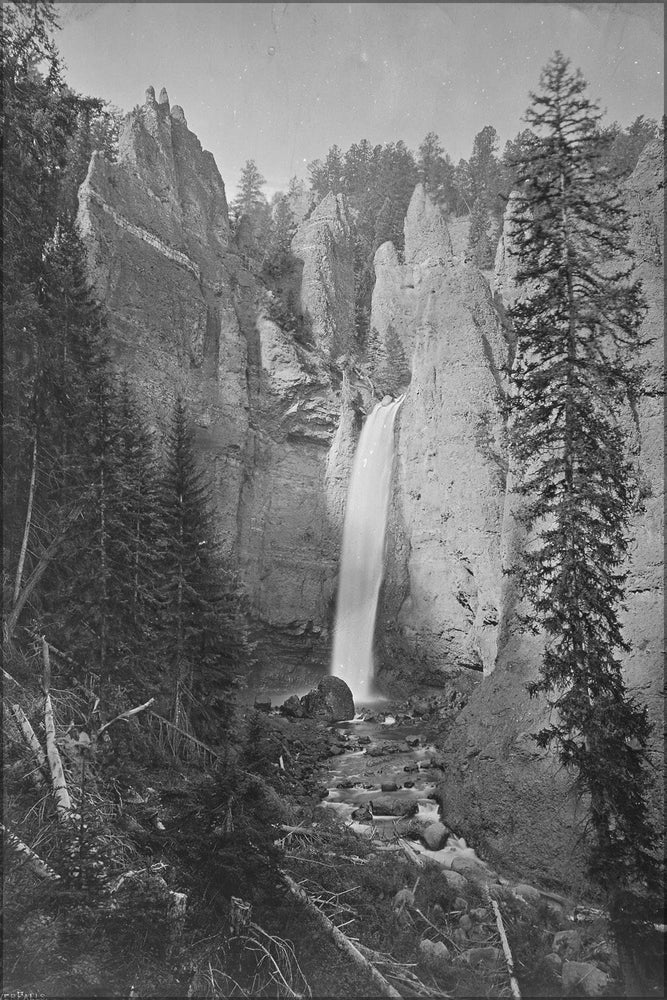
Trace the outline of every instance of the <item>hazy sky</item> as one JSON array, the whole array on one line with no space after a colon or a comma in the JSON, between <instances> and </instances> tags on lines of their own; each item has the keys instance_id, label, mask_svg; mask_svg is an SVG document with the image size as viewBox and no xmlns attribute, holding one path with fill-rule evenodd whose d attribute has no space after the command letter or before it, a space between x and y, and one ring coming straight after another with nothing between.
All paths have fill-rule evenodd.
<instances>
[{"instance_id":1,"label":"hazy sky","mask_svg":"<svg viewBox=\"0 0 667 1000\"><path fill-rule=\"evenodd\" d=\"M497 128L502 146L521 129L529 91L537 88L540 70L557 47L584 73L591 97L600 101L609 118L626 126L639 114L658 119L663 113L663 3L111 3L56 3L62 19L57 43L67 66L66 79L76 91L103 98L126 111L143 101L146 86L166 87L172 104L182 105L190 128L213 154L231 198L245 160L253 158L267 181L266 194L285 188L292 174L307 178L307 164L337 143L343 150L364 138L375 144L403 139L415 152L427 132L434 131L454 161L470 155L474 135L489 123Z\"/></svg>"}]
</instances>

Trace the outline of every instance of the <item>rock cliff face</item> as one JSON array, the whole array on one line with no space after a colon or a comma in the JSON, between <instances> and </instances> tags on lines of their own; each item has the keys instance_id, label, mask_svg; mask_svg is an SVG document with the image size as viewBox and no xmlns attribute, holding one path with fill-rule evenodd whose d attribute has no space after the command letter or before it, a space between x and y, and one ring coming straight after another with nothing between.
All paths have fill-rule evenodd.
<instances>
[{"instance_id":1,"label":"rock cliff face","mask_svg":"<svg viewBox=\"0 0 667 1000\"><path fill-rule=\"evenodd\" d=\"M354 339L354 293L353 250L349 218L343 196L329 193L316 208L307 220L301 223L292 241L292 249L295 256L303 262L300 302L301 309L310 317L315 344L324 355L334 358L349 351Z\"/></svg>"},{"instance_id":2,"label":"rock cliff face","mask_svg":"<svg viewBox=\"0 0 667 1000\"><path fill-rule=\"evenodd\" d=\"M149 87L144 104L126 117L117 164L95 154L80 193L79 223L86 244L91 280L108 311L111 346L120 366L128 372L159 435L167 429L176 395L182 393L194 417L202 463L213 473L217 527L228 561L239 573L255 610L260 672L264 681L310 685L325 669L338 546L337 530L331 528L324 485L328 451L338 421L339 399L320 351L305 349L269 319L269 294L248 265L230 231L225 189L213 159L187 127L183 111ZM344 203L333 200L297 234L305 279L304 301L322 346L336 351L349 334L346 309L349 232ZM325 287L320 299L313 274L319 275Z\"/></svg>"},{"instance_id":3,"label":"rock cliff face","mask_svg":"<svg viewBox=\"0 0 667 1000\"><path fill-rule=\"evenodd\" d=\"M232 252L224 186L213 159L187 127L182 110L170 107L164 91L158 104L150 87L144 105L126 118L116 165L95 153L79 196L79 223L87 248L90 274L99 297L108 308L113 350L131 376L158 430L166 428L177 392L184 396L196 417L200 445L214 474L217 504L221 513L222 537L227 553L233 549L237 503L244 474L243 455L249 427L246 377L248 346L240 330L234 303L234 278L239 262Z\"/></svg>"},{"instance_id":4,"label":"rock cliff face","mask_svg":"<svg viewBox=\"0 0 667 1000\"><path fill-rule=\"evenodd\" d=\"M80 219L95 288L108 309L112 349L135 383L159 434L167 427L175 394L183 393L195 418L202 461L213 472L218 531L229 562L238 571L254 607L260 676L264 686L310 688L327 668L344 510L352 460L362 422L375 400L358 372L354 338L354 288L350 223L343 197L328 196L299 226L293 242L301 307L310 319L313 344L307 348L273 322L270 295L230 231L224 186L214 162L187 127L183 111L148 89L145 104L127 116L117 164L95 155L80 193ZM397 449L387 545L386 573L378 616L378 657L384 678L443 684L454 672L472 669L479 684L451 733L447 749L451 763L443 785L448 820L490 859L566 883L576 865L576 811L567 782L528 737L544 722L544 705L527 698L525 685L535 674L541 649L514 627L512 592L503 573L521 539L511 516L512 490L501 409L514 347L503 313L516 291L506 233L501 238L492 285L460 254L439 211L418 186L406 214L404 254L385 243L376 253L371 332L385 368L400 355L399 389L407 393L397 421ZM646 392L631 415L643 485L634 528L626 632L633 649L626 662L628 681L658 718L662 621L662 288L662 152L657 142L646 149L628 186L640 272L650 306L643 328L648 337Z\"/></svg>"},{"instance_id":5,"label":"rock cliff face","mask_svg":"<svg viewBox=\"0 0 667 1000\"><path fill-rule=\"evenodd\" d=\"M381 632L385 634L384 655L389 661L423 665L429 675L463 667L491 671L495 663L501 580L499 549L505 489L505 460L503 452L501 409L507 348L488 285L477 270L454 257L450 238L442 215L418 185L406 216L404 264L400 263L392 245L380 247L375 258L377 279L373 297L371 323L384 336L390 325L399 336L411 368L411 385L399 416L400 428L386 580L381 615Z\"/></svg>"},{"instance_id":6,"label":"rock cliff face","mask_svg":"<svg viewBox=\"0 0 667 1000\"><path fill-rule=\"evenodd\" d=\"M503 595L502 628L496 671L480 684L450 733L447 748L450 764L441 789L450 822L469 835L491 861L502 858L505 865L569 886L580 877L582 859L577 841L584 807L573 797L570 778L557 768L551 756L539 750L528 736L543 726L548 712L543 701L528 699L526 684L535 678L542 652L539 640L522 634L517 627L511 590L507 587ZM637 360L647 366L645 392L634 412L634 432L642 486L632 530L634 539L629 557L625 635L632 647L623 664L629 689L648 705L652 718L659 728L661 713L663 622L662 560L663 460L662 392L663 344L663 284L661 251L663 162L662 147L656 142L646 148L627 187L633 219L632 240L649 307L641 332L650 342ZM511 565L513 550L522 543L508 515L503 534L503 559ZM497 275L505 297L513 295L511 267L500 252ZM656 745L656 764L660 765L660 750ZM512 504L510 483L508 509Z\"/></svg>"}]
</instances>

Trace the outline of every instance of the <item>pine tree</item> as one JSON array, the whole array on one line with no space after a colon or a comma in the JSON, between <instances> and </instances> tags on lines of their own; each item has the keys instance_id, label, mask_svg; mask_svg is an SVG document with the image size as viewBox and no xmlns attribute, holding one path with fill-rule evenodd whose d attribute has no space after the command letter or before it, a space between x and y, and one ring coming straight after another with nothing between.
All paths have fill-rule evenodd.
<instances>
[{"instance_id":1,"label":"pine tree","mask_svg":"<svg viewBox=\"0 0 667 1000\"><path fill-rule=\"evenodd\" d=\"M378 209L375 226L373 253L384 242L390 239L400 251L404 247L404 221L411 198L418 180L417 166L413 155L401 139L396 142L387 144L382 149L376 183L380 197L377 198Z\"/></svg>"},{"instance_id":2,"label":"pine tree","mask_svg":"<svg viewBox=\"0 0 667 1000\"><path fill-rule=\"evenodd\" d=\"M432 200L445 211L452 211L455 197L453 187L454 167L448 155L445 154L444 149L437 135L433 132L429 132L419 147L418 158L419 179Z\"/></svg>"},{"instance_id":3,"label":"pine tree","mask_svg":"<svg viewBox=\"0 0 667 1000\"><path fill-rule=\"evenodd\" d=\"M259 208L263 207L266 203L266 199L263 194L262 189L266 182L258 169L254 160L250 159L246 161L242 169L236 198L231 203L237 217L243 214L251 215Z\"/></svg>"},{"instance_id":4,"label":"pine tree","mask_svg":"<svg viewBox=\"0 0 667 1000\"><path fill-rule=\"evenodd\" d=\"M344 184L343 157L339 147L335 145L330 148L324 161L316 160L307 165L310 176L310 183L311 189L319 202L330 192L337 194L343 191Z\"/></svg>"},{"instance_id":5,"label":"pine tree","mask_svg":"<svg viewBox=\"0 0 667 1000\"><path fill-rule=\"evenodd\" d=\"M46 381L54 332L44 308L45 248L53 236L57 220L56 206L60 170L65 162L68 142L75 125L76 99L66 91L62 81L60 60L52 37L57 23L54 4L38 2L29 4L3 3L0 38L2 44L3 222L2 294L3 302L3 428L4 542L12 564L17 559L25 524L25 514L36 460L41 470L44 451L37 438L38 408L46 405L46 395L36 389Z\"/></svg>"},{"instance_id":6,"label":"pine tree","mask_svg":"<svg viewBox=\"0 0 667 1000\"><path fill-rule=\"evenodd\" d=\"M628 218L619 194L598 166L598 107L587 98L585 80L558 51L546 66L525 118L538 137L520 171L513 239L524 296L509 310L517 338L512 444L516 465L523 470L520 491L524 498L521 519L535 538L519 569L520 588L532 609L533 623L545 632L546 648L539 678L529 690L544 693L555 710L555 721L536 736L540 746L553 745L562 763L574 769L579 786L590 796L589 873L605 893L627 980L631 980L652 932L659 879L654 830L649 814L650 782L644 754L651 732L646 710L626 690L619 655L626 649L619 617L623 605L628 524L634 503L633 478L620 414L627 394L637 392L637 377L629 361L645 308L628 249Z\"/></svg>"},{"instance_id":7,"label":"pine tree","mask_svg":"<svg viewBox=\"0 0 667 1000\"><path fill-rule=\"evenodd\" d=\"M62 548L72 543L72 532L80 537L79 520L91 508L93 491L86 437L92 418L90 391L92 379L106 364L102 343L104 318L92 297L85 277L83 248L75 231L60 225L43 250L37 304L32 324L32 335L19 365L14 356L13 372L23 374L23 415L17 406L13 413L13 426L4 428L11 458L5 465L6 482L20 482L25 473L19 457L21 442L28 438L31 467L28 497L14 507L14 498L22 496L19 489L4 497L10 530L5 537L9 565L16 566L14 599L5 624L11 634L28 600L33 611L45 612L62 607Z\"/></svg>"},{"instance_id":8,"label":"pine tree","mask_svg":"<svg viewBox=\"0 0 667 1000\"><path fill-rule=\"evenodd\" d=\"M475 263L480 269L485 270L493 267L495 255L490 233L491 221L485 200L481 198L476 198L471 212L470 219L468 241L468 248Z\"/></svg>"},{"instance_id":9,"label":"pine tree","mask_svg":"<svg viewBox=\"0 0 667 1000\"><path fill-rule=\"evenodd\" d=\"M498 142L496 129L489 125L484 127L474 138L472 151L468 166L470 174L473 201L478 200L482 201L491 215L501 216L504 209L504 203L498 197L500 182L500 171L496 153Z\"/></svg>"},{"instance_id":10,"label":"pine tree","mask_svg":"<svg viewBox=\"0 0 667 1000\"><path fill-rule=\"evenodd\" d=\"M263 277L271 279L278 279L289 272L294 265L295 261L291 251L291 242L296 230L294 215L287 197L283 195L277 195L273 200L269 230L263 251Z\"/></svg>"},{"instance_id":11,"label":"pine tree","mask_svg":"<svg viewBox=\"0 0 667 1000\"><path fill-rule=\"evenodd\" d=\"M613 178L626 178L632 173L645 146L658 135L658 123L652 119L646 119L643 115L639 115L624 131L615 123L604 132L609 139L609 147L602 156Z\"/></svg>"},{"instance_id":12,"label":"pine tree","mask_svg":"<svg viewBox=\"0 0 667 1000\"><path fill-rule=\"evenodd\" d=\"M166 533L162 504L160 473L154 444L127 378L123 376L118 391L119 432L117 446L120 469L118 501L121 531L112 546L114 577L115 603L124 632L124 661L117 665L131 687L130 679L136 678L142 686L142 693L156 685L160 667L156 646L159 617L159 586L161 551Z\"/></svg>"},{"instance_id":13,"label":"pine tree","mask_svg":"<svg viewBox=\"0 0 667 1000\"><path fill-rule=\"evenodd\" d=\"M76 114L74 131L67 148L66 163L59 179L58 192L58 214L61 219L73 220L76 216L78 208L78 190L85 178L90 164L92 153L96 151L101 152L109 162L116 162L119 136L123 112L100 99L82 98L79 102L79 109Z\"/></svg>"},{"instance_id":14,"label":"pine tree","mask_svg":"<svg viewBox=\"0 0 667 1000\"><path fill-rule=\"evenodd\" d=\"M455 167L453 175L454 205L454 210L457 216L462 216L471 213L474 199L474 193L473 182L470 167L467 161L461 159Z\"/></svg>"},{"instance_id":15,"label":"pine tree","mask_svg":"<svg viewBox=\"0 0 667 1000\"><path fill-rule=\"evenodd\" d=\"M243 248L252 260L261 260L263 256L263 248L269 233L271 222L268 203L262 189L267 182L258 169L254 160L250 159L246 161L242 170L237 194L230 206L237 234L243 233Z\"/></svg>"},{"instance_id":16,"label":"pine tree","mask_svg":"<svg viewBox=\"0 0 667 1000\"><path fill-rule=\"evenodd\" d=\"M210 489L195 457L194 435L183 399L179 397L176 402L171 430L168 438L163 487L163 510L166 531L161 569L160 617L158 645L168 685L173 721L182 726L198 722L200 726L213 721L217 737L231 710L231 696L247 652L240 593L231 577L223 571L212 529Z\"/></svg>"}]
</instances>

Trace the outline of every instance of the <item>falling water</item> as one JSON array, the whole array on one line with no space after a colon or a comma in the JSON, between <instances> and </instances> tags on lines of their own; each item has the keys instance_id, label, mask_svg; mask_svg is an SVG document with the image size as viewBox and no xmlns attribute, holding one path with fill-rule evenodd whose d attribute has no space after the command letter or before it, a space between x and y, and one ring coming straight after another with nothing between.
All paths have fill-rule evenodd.
<instances>
[{"instance_id":1,"label":"falling water","mask_svg":"<svg viewBox=\"0 0 667 1000\"><path fill-rule=\"evenodd\" d=\"M385 531L394 449L394 423L403 395L388 403L379 403L368 417L363 427L354 460L346 504L331 673L345 680L358 701L372 696L373 660L373 637L379 591L383 573Z\"/></svg>"}]
</instances>

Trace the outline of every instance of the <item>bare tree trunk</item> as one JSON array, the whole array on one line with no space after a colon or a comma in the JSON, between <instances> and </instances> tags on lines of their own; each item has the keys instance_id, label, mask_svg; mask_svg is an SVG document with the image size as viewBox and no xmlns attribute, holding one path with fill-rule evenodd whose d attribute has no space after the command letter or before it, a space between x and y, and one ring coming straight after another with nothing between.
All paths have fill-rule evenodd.
<instances>
[{"instance_id":1,"label":"bare tree trunk","mask_svg":"<svg viewBox=\"0 0 667 1000\"><path fill-rule=\"evenodd\" d=\"M45 784L42 776L42 772L46 773L46 759L44 753L37 737L28 719L18 703L11 706L11 711L20 730L24 740L34 757L37 767L34 773L35 782L41 787Z\"/></svg>"},{"instance_id":2,"label":"bare tree trunk","mask_svg":"<svg viewBox=\"0 0 667 1000\"><path fill-rule=\"evenodd\" d=\"M493 910L505 958L509 976L511 992L515 1000L521 1000L521 995L518 982L516 978L513 959L508 940L506 935L501 913L496 900L492 898L487 885L486 890L487 899Z\"/></svg>"},{"instance_id":3,"label":"bare tree trunk","mask_svg":"<svg viewBox=\"0 0 667 1000\"><path fill-rule=\"evenodd\" d=\"M25 584L5 623L4 630L6 640L11 640L19 617L24 607L60 546L66 538L71 526L80 515L82 510L82 506L77 506L67 517L61 530L42 553L36 565Z\"/></svg>"},{"instance_id":4,"label":"bare tree trunk","mask_svg":"<svg viewBox=\"0 0 667 1000\"><path fill-rule=\"evenodd\" d=\"M73 810L60 755L57 747L52 703L49 691L50 683L50 664L48 646L45 639L42 639L42 649L44 662L43 685L45 697L44 712L44 718L46 745L46 752L51 780L52 790L59 819L64 822L79 821L80 817Z\"/></svg>"},{"instance_id":5,"label":"bare tree trunk","mask_svg":"<svg viewBox=\"0 0 667 1000\"><path fill-rule=\"evenodd\" d=\"M20 594L22 578L28 542L32 521L32 513L35 490L37 462L37 435L35 431L33 444L32 465L29 491L24 529L19 558L16 573L13 596L13 604L16 605Z\"/></svg>"}]
</instances>

